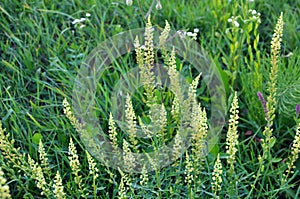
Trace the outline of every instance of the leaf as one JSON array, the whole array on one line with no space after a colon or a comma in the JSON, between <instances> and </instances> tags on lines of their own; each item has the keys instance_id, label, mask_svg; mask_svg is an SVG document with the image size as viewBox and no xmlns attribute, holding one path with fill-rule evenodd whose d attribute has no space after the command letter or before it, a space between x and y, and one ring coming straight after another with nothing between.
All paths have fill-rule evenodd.
<instances>
[{"instance_id":1,"label":"leaf","mask_svg":"<svg viewBox=\"0 0 300 199\"><path fill-rule=\"evenodd\" d=\"M270 140L270 148L271 148L275 145L276 139L273 137L271 137Z\"/></svg>"},{"instance_id":2,"label":"leaf","mask_svg":"<svg viewBox=\"0 0 300 199\"><path fill-rule=\"evenodd\" d=\"M218 136L215 136L209 140L208 146L208 150L210 154L214 157L218 157L217 156L219 152L219 150L218 139L219 139Z\"/></svg>"},{"instance_id":3,"label":"leaf","mask_svg":"<svg viewBox=\"0 0 300 199\"><path fill-rule=\"evenodd\" d=\"M42 135L39 133L35 133L32 138L32 142L36 144L40 144L39 143L42 138Z\"/></svg>"},{"instance_id":4,"label":"leaf","mask_svg":"<svg viewBox=\"0 0 300 199\"><path fill-rule=\"evenodd\" d=\"M59 133L58 133L57 137L59 142L64 146L68 146L68 143L67 138L65 134L66 133L61 133L63 132Z\"/></svg>"},{"instance_id":5,"label":"leaf","mask_svg":"<svg viewBox=\"0 0 300 199\"><path fill-rule=\"evenodd\" d=\"M277 163L281 161L283 159L281 158L273 158L272 161L273 163Z\"/></svg>"}]
</instances>

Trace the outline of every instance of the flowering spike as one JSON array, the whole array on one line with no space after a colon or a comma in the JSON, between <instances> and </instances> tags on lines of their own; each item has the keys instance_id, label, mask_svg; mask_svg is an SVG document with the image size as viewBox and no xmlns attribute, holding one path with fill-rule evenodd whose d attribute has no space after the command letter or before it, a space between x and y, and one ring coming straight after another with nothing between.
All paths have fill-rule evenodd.
<instances>
[{"instance_id":1,"label":"flowering spike","mask_svg":"<svg viewBox=\"0 0 300 199\"><path fill-rule=\"evenodd\" d=\"M235 92L231 108L230 107L230 112L229 127L226 140L226 147L227 151L226 152L229 156L227 160L227 161L230 166L230 173L233 174L234 170L235 155L238 150L236 146L238 143L238 136L237 127L239 116L238 117L239 109L238 111L239 106L238 103L237 92Z\"/></svg>"},{"instance_id":2,"label":"flowering spike","mask_svg":"<svg viewBox=\"0 0 300 199\"><path fill-rule=\"evenodd\" d=\"M297 119L300 112L300 104L297 104L296 107L296 117Z\"/></svg>"}]
</instances>

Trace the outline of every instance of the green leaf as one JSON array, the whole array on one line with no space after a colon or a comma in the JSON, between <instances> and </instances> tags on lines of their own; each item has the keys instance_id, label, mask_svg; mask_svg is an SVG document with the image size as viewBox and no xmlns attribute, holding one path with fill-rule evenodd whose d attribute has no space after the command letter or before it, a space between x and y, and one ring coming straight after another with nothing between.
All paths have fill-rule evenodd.
<instances>
[{"instance_id":1,"label":"green leaf","mask_svg":"<svg viewBox=\"0 0 300 199\"><path fill-rule=\"evenodd\" d=\"M247 28L248 33L250 33L253 29L253 24L251 23L250 22Z\"/></svg>"},{"instance_id":2,"label":"green leaf","mask_svg":"<svg viewBox=\"0 0 300 199\"><path fill-rule=\"evenodd\" d=\"M62 133L58 133L57 137L59 142L64 146L68 146L68 141L66 136L65 133L61 132Z\"/></svg>"},{"instance_id":3,"label":"green leaf","mask_svg":"<svg viewBox=\"0 0 300 199\"><path fill-rule=\"evenodd\" d=\"M208 146L208 150L210 154L214 157L218 157L217 156L219 152L219 147L218 142L219 144L218 139L219 139L218 136L215 136L209 140Z\"/></svg>"},{"instance_id":4,"label":"green leaf","mask_svg":"<svg viewBox=\"0 0 300 199\"><path fill-rule=\"evenodd\" d=\"M283 159L281 158L273 158L272 161L273 163L277 163L281 161Z\"/></svg>"},{"instance_id":5,"label":"green leaf","mask_svg":"<svg viewBox=\"0 0 300 199\"><path fill-rule=\"evenodd\" d=\"M36 144L40 144L39 143L42 138L42 135L39 133L35 133L32 138L32 142Z\"/></svg>"},{"instance_id":6,"label":"green leaf","mask_svg":"<svg viewBox=\"0 0 300 199\"><path fill-rule=\"evenodd\" d=\"M275 145L276 139L273 137L271 137L270 140L270 148L271 148Z\"/></svg>"}]
</instances>

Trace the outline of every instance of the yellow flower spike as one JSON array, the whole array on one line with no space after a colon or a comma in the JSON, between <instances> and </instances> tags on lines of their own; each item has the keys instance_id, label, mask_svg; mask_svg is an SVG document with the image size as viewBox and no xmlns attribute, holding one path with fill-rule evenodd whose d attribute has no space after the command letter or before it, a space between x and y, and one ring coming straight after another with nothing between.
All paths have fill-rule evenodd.
<instances>
[{"instance_id":1,"label":"yellow flower spike","mask_svg":"<svg viewBox=\"0 0 300 199\"><path fill-rule=\"evenodd\" d=\"M276 87L277 81L278 65L279 59L279 55L283 33L283 14L282 12L277 22L274 32L271 43L271 71L269 75L270 76L270 80L268 83L267 90L269 94L268 98L267 96L266 109L269 115L266 115L267 120L267 124L263 132L263 134L265 137L264 141L262 144L263 150L264 148L264 153L263 158L266 159L271 155L270 152L270 148L272 148L272 144L274 144L275 139L272 135L273 130L272 125L273 127L273 121L275 117L275 113L277 101L276 100L277 91Z\"/></svg>"},{"instance_id":2,"label":"yellow flower spike","mask_svg":"<svg viewBox=\"0 0 300 199\"><path fill-rule=\"evenodd\" d=\"M194 171L193 162L190 157L188 153L188 151L186 151L186 167L184 172L185 176L185 183L189 184L190 185L191 185L194 179Z\"/></svg>"},{"instance_id":3,"label":"yellow flower spike","mask_svg":"<svg viewBox=\"0 0 300 199\"><path fill-rule=\"evenodd\" d=\"M300 121L297 127L296 134L292 145L291 152L290 156L288 157L287 164L288 168L286 170L284 176L285 176L285 180L286 182L289 175L294 173L294 169L296 168L294 164L298 158L298 154L300 153Z\"/></svg>"},{"instance_id":4,"label":"yellow flower spike","mask_svg":"<svg viewBox=\"0 0 300 199\"><path fill-rule=\"evenodd\" d=\"M117 152L118 150L118 144L117 137L118 133L117 133L114 119L112 115L112 113L110 113L109 120L109 132L108 132L110 140L112 141L112 145L114 152Z\"/></svg>"},{"instance_id":5,"label":"yellow flower spike","mask_svg":"<svg viewBox=\"0 0 300 199\"><path fill-rule=\"evenodd\" d=\"M131 98L129 94L127 94L125 108L125 116L127 124L127 132L129 136L129 138L131 142L134 146L135 147L137 146L138 142L136 139L136 117L132 103Z\"/></svg>"},{"instance_id":6,"label":"yellow flower spike","mask_svg":"<svg viewBox=\"0 0 300 199\"><path fill-rule=\"evenodd\" d=\"M82 176L78 173L80 173L80 167L79 156L77 155L77 151L72 139L73 138L70 138L69 147L69 157L70 164L69 162L72 172L72 173L74 176L74 180L78 187L80 192L81 196L84 196L83 189L82 180Z\"/></svg>"},{"instance_id":7,"label":"yellow flower spike","mask_svg":"<svg viewBox=\"0 0 300 199\"><path fill-rule=\"evenodd\" d=\"M140 176L141 182L140 180L140 185L143 186L147 185L147 184L149 180L148 173L147 172L145 164L142 169L142 172Z\"/></svg>"},{"instance_id":8,"label":"yellow flower spike","mask_svg":"<svg viewBox=\"0 0 300 199\"><path fill-rule=\"evenodd\" d=\"M234 96L230 110L229 128L228 129L226 141L226 153L229 155L227 159L227 162L230 166L231 175L234 171L235 155L238 150L237 148L238 142L238 133L237 128L239 116L238 117L239 109L237 94L237 91L236 93L235 91Z\"/></svg>"},{"instance_id":9,"label":"yellow flower spike","mask_svg":"<svg viewBox=\"0 0 300 199\"><path fill-rule=\"evenodd\" d=\"M214 194L214 198L219 198L218 194L217 196L218 191L222 190L221 189L222 179L222 164L220 160L220 154L218 154L217 158L214 165L214 169L212 175L212 180L211 184L212 186L212 190Z\"/></svg>"},{"instance_id":10,"label":"yellow flower spike","mask_svg":"<svg viewBox=\"0 0 300 199\"><path fill-rule=\"evenodd\" d=\"M64 199L66 198L66 194L65 194L63 185L62 184L62 179L58 171L57 172L53 181L54 182L53 185L53 189L54 197L58 199Z\"/></svg>"},{"instance_id":11,"label":"yellow flower spike","mask_svg":"<svg viewBox=\"0 0 300 199\"><path fill-rule=\"evenodd\" d=\"M130 149L130 146L128 142L124 139L123 140L123 160L125 168L130 171L134 169L135 167L135 159Z\"/></svg>"},{"instance_id":12,"label":"yellow flower spike","mask_svg":"<svg viewBox=\"0 0 300 199\"><path fill-rule=\"evenodd\" d=\"M48 167L48 162L47 153L46 153L43 145L42 140L40 140L39 145L39 150L38 148L40 163L41 161L41 166L46 169L50 169Z\"/></svg>"},{"instance_id":13,"label":"yellow flower spike","mask_svg":"<svg viewBox=\"0 0 300 199\"><path fill-rule=\"evenodd\" d=\"M38 163L37 163L31 158L29 154L28 155L28 162L32 170L32 176L31 174L32 179L34 179L38 188L42 190L41 195L50 196L51 194L51 192L48 186L48 184L45 179L42 168L40 167Z\"/></svg>"},{"instance_id":14,"label":"yellow flower spike","mask_svg":"<svg viewBox=\"0 0 300 199\"><path fill-rule=\"evenodd\" d=\"M1 166L0 169L0 198L5 199L11 199L12 197L11 198L9 187L6 183L7 181L4 176L4 171L3 173Z\"/></svg>"}]
</instances>

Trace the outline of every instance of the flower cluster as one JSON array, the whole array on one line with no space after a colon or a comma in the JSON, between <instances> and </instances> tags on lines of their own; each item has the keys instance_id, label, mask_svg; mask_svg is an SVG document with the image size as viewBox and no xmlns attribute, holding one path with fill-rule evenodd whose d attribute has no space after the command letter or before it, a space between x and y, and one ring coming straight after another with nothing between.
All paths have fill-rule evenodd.
<instances>
[{"instance_id":1,"label":"flower cluster","mask_svg":"<svg viewBox=\"0 0 300 199\"><path fill-rule=\"evenodd\" d=\"M194 169L193 162L188 153L188 151L186 151L186 167L184 172L185 176L185 183L190 184L193 182L194 178Z\"/></svg>"},{"instance_id":2,"label":"flower cluster","mask_svg":"<svg viewBox=\"0 0 300 199\"><path fill-rule=\"evenodd\" d=\"M70 138L69 147L69 157L68 157L70 162L69 162L72 172L74 176L74 180L78 187L80 192L83 194L82 185L82 176L78 173L80 173L80 164L79 159L76 148L73 142L72 138Z\"/></svg>"},{"instance_id":3,"label":"flower cluster","mask_svg":"<svg viewBox=\"0 0 300 199\"><path fill-rule=\"evenodd\" d=\"M227 161L230 166L230 171L233 172L234 168L235 159L235 155L238 150L236 146L237 146L238 142L238 137L237 126L239 117L238 115L239 111L238 108L239 108L237 96L237 92L235 92L231 108L230 107L230 112L229 127L226 140L226 147L227 151L226 152L229 156L227 160Z\"/></svg>"},{"instance_id":4,"label":"flower cluster","mask_svg":"<svg viewBox=\"0 0 300 199\"><path fill-rule=\"evenodd\" d=\"M60 175L58 171L57 172L53 181L54 181L53 188L54 190L53 191L54 197L60 199L64 199L66 198L66 194L65 194L63 185L62 184L62 180Z\"/></svg>"},{"instance_id":5,"label":"flower cluster","mask_svg":"<svg viewBox=\"0 0 300 199\"><path fill-rule=\"evenodd\" d=\"M131 141L134 146L137 146L138 143L136 139L135 140L136 134L136 116L133 107L130 95L128 94L127 93L125 108L125 116L128 128L127 129L129 136L130 141Z\"/></svg>"},{"instance_id":6,"label":"flower cluster","mask_svg":"<svg viewBox=\"0 0 300 199\"><path fill-rule=\"evenodd\" d=\"M260 16L261 18L261 13L260 13L255 10L250 9L248 12L252 15L250 18L251 20L256 21L259 23L261 23L261 19Z\"/></svg>"},{"instance_id":7,"label":"flower cluster","mask_svg":"<svg viewBox=\"0 0 300 199\"><path fill-rule=\"evenodd\" d=\"M90 13L86 13L86 17L81 17L83 18L73 20L72 23L75 27L79 25L80 30L81 29L85 27L86 25L83 23L89 19L87 18L91 16L91 14Z\"/></svg>"},{"instance_id":8,"label":"flower cluster","mask_svg":"<svg viewBox=\"0 0 300 199\"><path fill-rule=\"evenodd\" d=\"M180 133L181 132L177 132L176 136L175 134L173 149L172 160L175 161L180 157L182 153L182 149L183 143Z\"/></svg>"},{"instance_id":9,"label":"flower cluster","mask_svg":"<svg viewBox=\"0 0 300 199\"><path fill-rule=\"evenodd\" d=\"M112 115L112 113L110 113L109 120L109 137L112 142L112 146L115 153L116 152L118 151L118 143L117 136L118 134L116 128L114 119Z\"/></svg>"},{"instance_id":10,"label":"flower cluster","mask_svg":"<svg viewBox=\"0 0 300 199\"><path fill-rule=\"evenodd\" d=\"M39 146L39 156L41 163L42 167L47 168L48 166L47 160L48 162L47 153L46 153L42 142L40 139Z\"/></svg>"},{"instance_id":11,"label":"flower cluster","mask_svg":"<svg viewBox=\"0 0 300 199\"><path fill-rule=\"evenodd\" d=\"M279 55L280 50L281 48L281 44L283 33L283 14L282 12L277 22L272 39L271 44L271 55L272 65L274 68L275 64L277 66Z\"/></svg>"},{"instance_id":12,"label":"flower cluster","mask_svg":"<svg viewBox=\"0 0 300 199\"><path fill-rule=\"evenodd\" d=\"M91 174L93 178L93 185L92 185L94 189L94 194L98 193L97 192L97 190L96 181L99 175L99 173L98 175L99 171L93 158L89 153L90 152L86 151L87 158L88 160L89 170L89 174Z\"/></svg>"},{"instance_id":13,"label":"flower cluster","mask_svg":"<svg viewBox=\"0 0 300 199\"><path fill-rule=\"evenodd\" d=\"M185 34L195 40L197 39L197 34L199 33L199 29L197 28L195 28L193 32L188 32Z\"/></svg>"},{"instance_id":14,"label":"flower cluster","mask_svg":"<svg viewBox=\"0 0 300 199\"><path fill-rule=\"evenodd\" d=\"M121 177L122 175L121 180L119 186L118 196L120 196L117 198L121 199L125 199L128 198L127 195L127 193L131 185L130 179L128 175L129 174L125 174L121 172Z\"/></svg>"},{"instance_id":15,"label":"flower cluster","mask_svg":"<svg viewBox=\"0 0 300 199\"><path fill-rule=\"evenodd\" d=\"M37 187L41 189L42 190L41 195L45 195L48 196L52 193L51 192L45 179L42 168L40 167L38 163L33 160L30 156L29 154L28 156L28 162L32 170L32 176L31 176L36 182L37 183Z\"/></svg>"},{"instance_id":16,"label":"flower cluster","mask_svg":"<svg viewBox=\"0 0 300 199\"><path fill-rule=\"evenodd\" d=\"M181 30L177 32L180 34L181 38L185 38L186 36L190 37L194 40L198 39L197 38L198 32L199 34L199 29L198 28L194 28L193 32L189 31L190 32L187 32Z\"/></svg>"},{"instance_id":17,"label":"flower cluster","mask_svg":"<svg viewBox=\"0 0 300 199\"><path fill-rule=\"evenodd\" d=\"M212 175L212 191L214 192L215 198L219 198L219 196L217 196L217 193L220 189L221 191L222 177L222 164L220 160L220 154L218 154L217 159L214 165L214 169Z\"/></svg>"},{"instance_id":18,"label":"flower cluster","mask_svg":"<svg viewBox=\"0 0 300 199\"><path fill-rule=\"evenodd\" d=\"M64 109L64 113L71 123L72 125L80 135L86 133L83 127L85 126L82 123L78 122L78 121L72 111L70 105L67 100L68 99L64 98L63 103Z\"/></svg>"},{"instance_id":19,"label":"flower cluster","mask_svg":"<svg viewBox=\"0 0 300 199\"><path fill-rule=\"evenodd\" d=\"M4 177L4 171L3 173L1 166L0 169L0 198L5 199L10 199L12 198L10 194L9 186L6 183L7 180Z\"/></svg>"},{"instance_id":20,"label":"flower cluster","mask_svg":"<svg viewBox=\"0 0 300 199\"><path fill-rule=\"evenodd\" d=\"M135 156L134 158L133 154L130 149L130 145L124 138L123 140L123 157L124 167L129 171L130 171L134 169L136 164L135 160Z\"/></svg>"},{"instance_id":21,"label":"flower cluster","mask_svg":"<svg viewBox=\"0 0 300 199\"><path fill-rule=\"evenodd\" d=\"M142 172L140 176L141 181L140 182L141 187L142 186L147 185L148 181L149 181L149 179L147 171L145 164L142 169Z\"/></svg>"},{"instance_id":22,"label":"flower cluster","mask_svg":"<svg viewBox=\"0 0 300 199\"><path fill-rule=\"evenodd\" d=\"M291 154L288 158L288 160L287 164L288 168L286 170L284 176L285 174L285 182L287 179L288 175L294 173L294 171L292 170L296 169L295 163L298 158L298 154L300 153L300 121L297 127L296 133L292 146L291 150Z\"/></svg>"},{"instance_id":23,"label":"flower cluster","mask_svg":"<svg viewBox=\"0 0 300 199\"><path fill-rule=\"evenodd\" d=\"M233 24L234 26L238 28L240 25L237 20L238 17L234 16L231 16L228 20L228 22Z\"/></svg>"},{"instance_id":24,"label":"flower cluster","mask_svg":"<svg viewBox=\"0 0 300 199\"><path fill-rule=\"evenodd\" d=\"M30 172L31 170L28 171L28 163L25 157L25 156L20 153L19 148L15 148L14 145L15 140L13 139L10 140L9 138L10 134L9 133L5 134L6 129L4 128L2 128L2 124L0 120L0 149L1 155L14 165L14 167L18 169L26 172Z\"/></svg>"}]
</instances>

